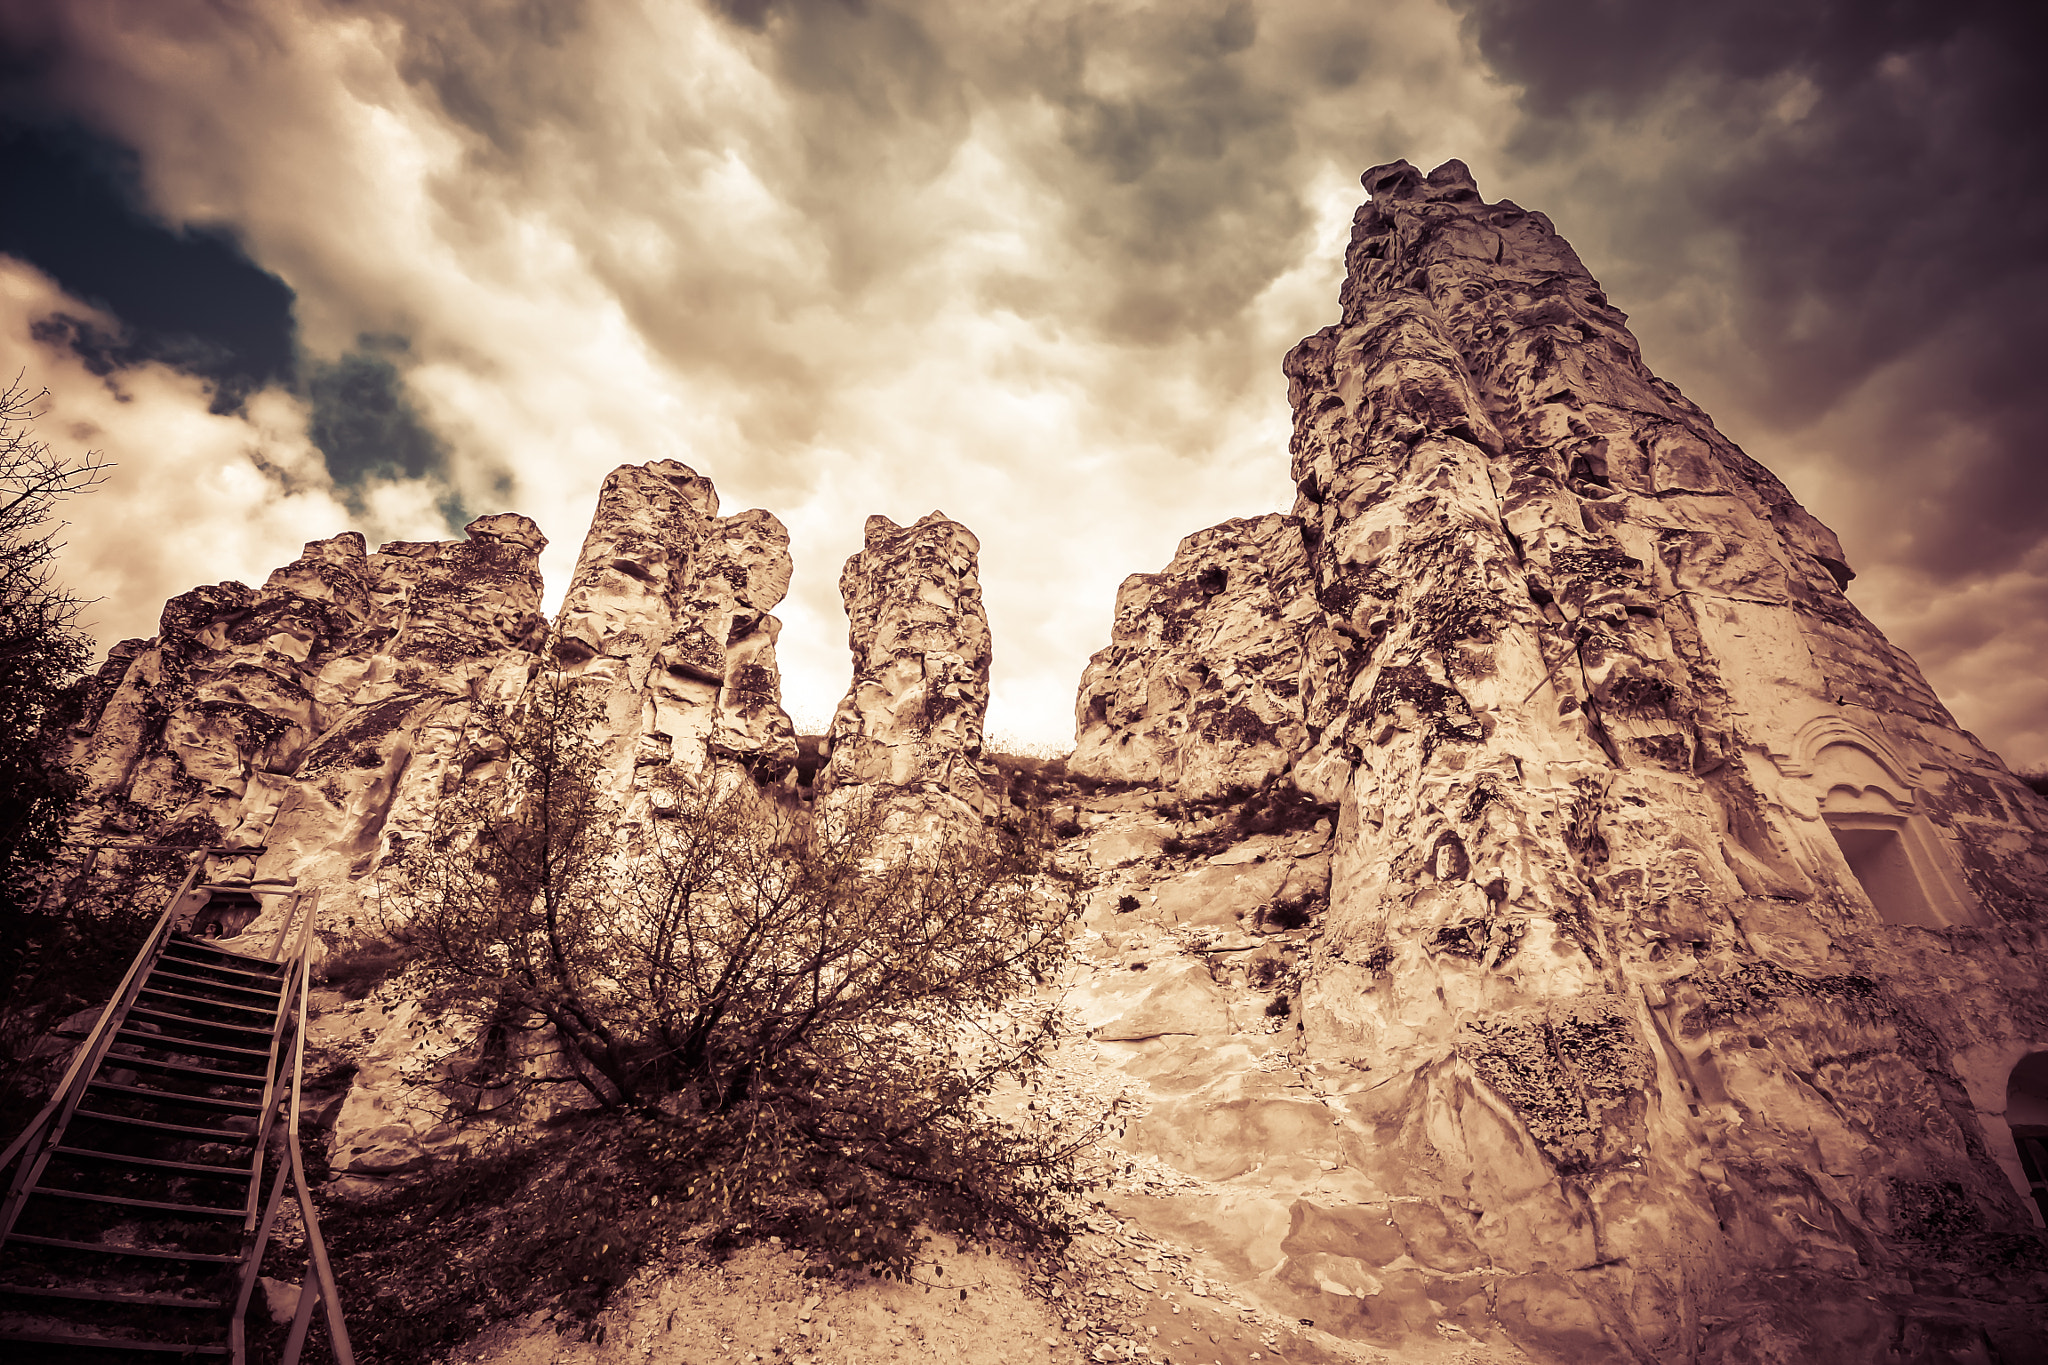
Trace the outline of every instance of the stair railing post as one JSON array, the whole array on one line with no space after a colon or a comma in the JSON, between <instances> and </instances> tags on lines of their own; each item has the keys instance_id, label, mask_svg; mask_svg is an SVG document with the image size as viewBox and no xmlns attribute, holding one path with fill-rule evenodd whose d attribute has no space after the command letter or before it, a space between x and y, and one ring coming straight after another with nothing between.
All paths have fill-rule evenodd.
<instances>
[{"instance_id":1,"label":"stair railing post","mask_svg":"<svg viewBox=\"0 0 2048 1365\"><path fill-rule=\"evenodd\" d=\"M280 991L278 1007L273 1020L270 1051L266 1064L266 1083L251 1173L251 1184L245 1212L245 1233L252 1231L256 1222L257 1191L266 1144L273 1129L281 1091L285 1081L282 1052L286 1030L292 1027L302 983L296 974L287 969ZM296 890L292 893L291 914L296 915L306 893ZM317 901L317 891L311 897Z\"/></svg>"},{"instance_id":2,"label":"stair railing post","mask_svg":"<svg viewBox=\"0 0 2048 1365\"><path fill-rule=\"evenodd\" d=\"M281 1053L286 1028L292 1027L302 981L288 969L281 985L278 1008L273 1020L265 1087L246 1197L242 1262L230 1324L230 1348L234 1365L242 1365L246 1316L281 1199L290 1162L281 1158L259 1223L257 1211L262 1187L261 1175L285 1079ZM295 889L291 895L287 930L308 893ZM280 934L280 951L287 940Z\"/></svg>"},{"instance_id":3,"label":"stair railing post","mask_svg":"<svg viewBox=\"0 0 2048 1365\"><path fill-rule=\"evenodd\" d=\"M300 1146L300 1121L304 1049L307 1026L307 997L310 985L310 940L317 912L317 890L314 901L306 910L294 962L299 986L287 1147L309 1252L307 1290L316 1277L328 1321L331 1354L338 1365L354 1365L354 1358L339 1301L338 1289L305 1177ZM309 1312L302 1290L301 1312Z\"/></svg>"},{"instance_id":4,"label":"stair railing post","mask_svg":"<svg viewBox=\"0 0 2048 1365\"><path fill-rule=\"evenodd\" d=\"M313 1278L309 1273L302 1286L295 1314L280 1361L280 1365L297 1365L310 1324L314 1305L320 1295Z\"/></svg>"},{"instance_id":5,"label":"stair railing post","mask_svg":"<svg viewBox=\"0 0 2048 1365\"><path fill-rule=\"evenodd\" d=\"M290 1166L288 1160L280 1160L259 1228L244 1258L230 1321L230 1341L232 1365L244 1365L245 1349L245 1319L260 1272L261 1263L281 1203Z\"/></svg>"}]
</instances>

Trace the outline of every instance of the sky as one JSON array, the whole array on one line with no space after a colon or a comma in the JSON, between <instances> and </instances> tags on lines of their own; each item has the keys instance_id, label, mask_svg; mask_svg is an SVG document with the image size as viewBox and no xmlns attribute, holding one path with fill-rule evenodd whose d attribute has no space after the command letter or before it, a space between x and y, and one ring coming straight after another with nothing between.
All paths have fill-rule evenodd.
<instances>
[{"instance_id":1,"label":"sky","mask_svg":"<svg viewBox=\"0 0 2048 1365\"><path fill-rule=\"evenodd\" d=\"M2048 296L2047 57L2022 5L1829 0L1633 5L1610 0L1173 0L700 0L0 0L0 369L50 393L36 432L62 449L97 449L118 465L107 485L69 505L61 568L102 644L152 633L164 599L203 581L260 582L308 541L354 527L378 541L451 537L471 515L517 510L542 525L550 607L566 584L603 476L618 464L678 458L715 481L727 512L765 506L789 525L797 569L780 636L787 704L803 730L821 728L850 676L837 574L873 512L905 523L938 508L975 531L996 651L989 728L1014 743L1065 746L1085 659L1107 643L1117 583L1162 568L1186 533L1291 505L1283 353L1336 316L1342 250L1367 166L1464 159L1484 194L1548 213L1631 321L1647 359L1839 533L1857 574L1851 598L1922 666L1961 722L2017 768L2048 765L2048 472L2037 396Z\"/></svg>"}]
</instances>

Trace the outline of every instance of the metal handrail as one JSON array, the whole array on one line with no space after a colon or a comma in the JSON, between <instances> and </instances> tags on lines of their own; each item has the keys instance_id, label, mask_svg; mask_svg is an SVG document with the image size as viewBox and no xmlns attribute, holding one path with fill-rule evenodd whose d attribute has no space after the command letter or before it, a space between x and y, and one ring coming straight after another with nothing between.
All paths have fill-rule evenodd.
<instances>
[{"instance_id":1,"label":"metal handrail","mask_svg":"<svg viewBox=\"0 0 2048 1365\"><path fill-rule=\"evenodd\" d=\"M338 1290L304 1172L300 1141L301 1094L310 984L310 950L318 903L318 891L295 893L270 961L284 960L287 970L276 1018L262 1120L256 1138L256 1176L272 1129L280 1081L279 1034L288 1016L293 1022L289 1110L285 1138L286 1160L279 1165L260 1224L255 1224L253 1198L244 1228L247 1241L236 1302L229 1327L233 1365L245 1365L244 1320L288 1176L294 1186L308 1244L310 1262L282 1365L297 1365L316 1299L325 1303L332 1357L337 1365L355 1365L339 1302ZM178 909L200 876L208 850L201 848L177 893L171 897L55 1089L52 1098L0 1155L0 1175L20 1160L0 1217L0 1241L10 1234L26 1195L50 1157L47 1136L67 1122L112 1040L109 1024L134 1000L148 971L167 943ZM285 941L293 940L290 957L284 957Z\"/></svg>"},{"instance_id":2,"label":"metal handrail","mask_svg":"<svg viewBox=\"0 0 2048 1365\"><path fill-rule=\"evenodd\" d=\"M304 911L287 965L288 988L280 1007L295 1010L289 1105L284 1146L286 1157L274 1177L264 1213L246 1255L231 1328L231 1354L234 1365L244 1365L243 1320L280 1205L288 1176L295 1193L308 1246L309 1265L282 1358L282 1365L297 1365L317 1302L325 1303L330 1352L337 1365L354 1365L353 1351L341 1312L337 1287L304 1170L300 1138L300 1118L310 973L310 945L317 912L318 891L294 899L294 912L303 898ZM292 929L289 919L279 937L279 951Z\"/></svg>"}]
</instances>

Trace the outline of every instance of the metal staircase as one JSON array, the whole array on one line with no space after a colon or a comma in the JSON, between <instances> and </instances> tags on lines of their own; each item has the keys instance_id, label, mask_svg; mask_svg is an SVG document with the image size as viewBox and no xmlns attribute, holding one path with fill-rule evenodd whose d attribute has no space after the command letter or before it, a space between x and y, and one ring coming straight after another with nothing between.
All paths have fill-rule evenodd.
<instances>
[{"instance_id":1,"label":"metal staircase","mask_svg":"<svg viewBox=\"0 0 2048 1365\"><path fill-rule=\"evenodd\" d=\"M202 855L159 920L42 1112L0 1157L0 1174L13 1173L0 1214L0 1351L10 1362L219 1358L244 1365L244 1322L288 1182L294 1186L310 1264L281 1360L296 1365L317 1304L324 1304L331 1354L344 1365L353 1357L303 1170L298 1134L309 958L318 893L294 893L276 951L269 960L233 952L174 928L204 863Z\"/></svg>"}]
</instances>

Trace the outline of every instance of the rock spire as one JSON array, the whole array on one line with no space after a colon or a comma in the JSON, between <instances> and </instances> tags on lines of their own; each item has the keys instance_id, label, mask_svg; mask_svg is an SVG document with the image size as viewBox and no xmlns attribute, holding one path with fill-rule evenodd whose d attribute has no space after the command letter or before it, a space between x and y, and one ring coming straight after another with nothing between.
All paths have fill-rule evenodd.
<instances>
[{"instance_id":1,"label":"rock spire","mask_svg":"<svg viewBox=\"0 0 2048 1365\"><path fill-rule=\"evenodd\" d=\"M879 514L867 519L864 549L848 559L839 581L848 616L854 678L831 723L826 760L817 782L821 793L866 785L885 795L898 817L916 824L983 815L992 803L981 760L992 650L978 579L979 542L966 527L935 510L906 528Z\"/></svg>"},{"instance_id":2,"label":"rock spire","mask_svg":"<svg viewBox=\"0 0 2048 1365\"><path fill-rule=\"evenodd\" d=\"M1642 359L1621 315L1543 215L1484 199L1455 160L1425 175L1403 161L1371 169L1347 253L1340 321L1301 342L1284 361L1294 419L1292 514L1191 536L1165 574L1126 582L1112 646L1092 663L1078 706L1077 762L1100 774L1161 781L1194 795L1268 771L1339 805L1327 902L1294 978L1292 1061L1337 1128L1309 1145L1336 1174L1296 1183L1277 1166L1257 1194L1292 1231L1244 1256L1272 1308L1381 1346L1436 1339L1441 1323L1549 1361L1862 1360L1929 1333L2027 1330L2043 1267L2019 1149L2048 1041L2038 997L2048 893L2048 807L1952 720L1915 668L1847 599L1847 560L1836 538ZM1207 1114L1220 1146L1267 1144L1293 1101ZM1124 899L1156 919L1168 888ZM1175 1065L1148 1052L1146 1076Z\"/></svg>"},{"instance_id":3,"label":"rock spire","mask_svg":"<svg viewBox=\"0 0 2048 1365\"><path fill-rule=\"evenodd\" d=\"M773 514L757 509L722 517L712 482L679 462L665 460L642 466L622 466L607 477L557 621L555 661L565 674L605 689L616 783L622 792L634 789L635 771L662 764L696 772L718 761L743 765L763 784L777 781L794 768L797 751L792 724L781 706L775 643L782 625L771 611L787 594L792 572L788 532Z\"/></svg>"},{"instance_id":4,"label":"rock spire","mask_svg":"<svg viewBox=\"0 0 2048 1365\"><path fill-rule=\"evenodd\" d=\"M547 541L525 517L505 514L478 518L460 542L392 542L371 555L356 532L309 543L300 559L274 572L260 591L233 582L195 589L166 603L156 638L122 642L84 690L71 732L70 764L84 781L83 839L118 843L228 846L267 851L218 862L210 875L235 880L294 877L327 887L329 922L341 925L354 911L353 886L379 858L391 833L424 828L448 764L458 760L463 723L476 699L517 696L545 633L537 559Z\"/></svg>"}]
</instances>

